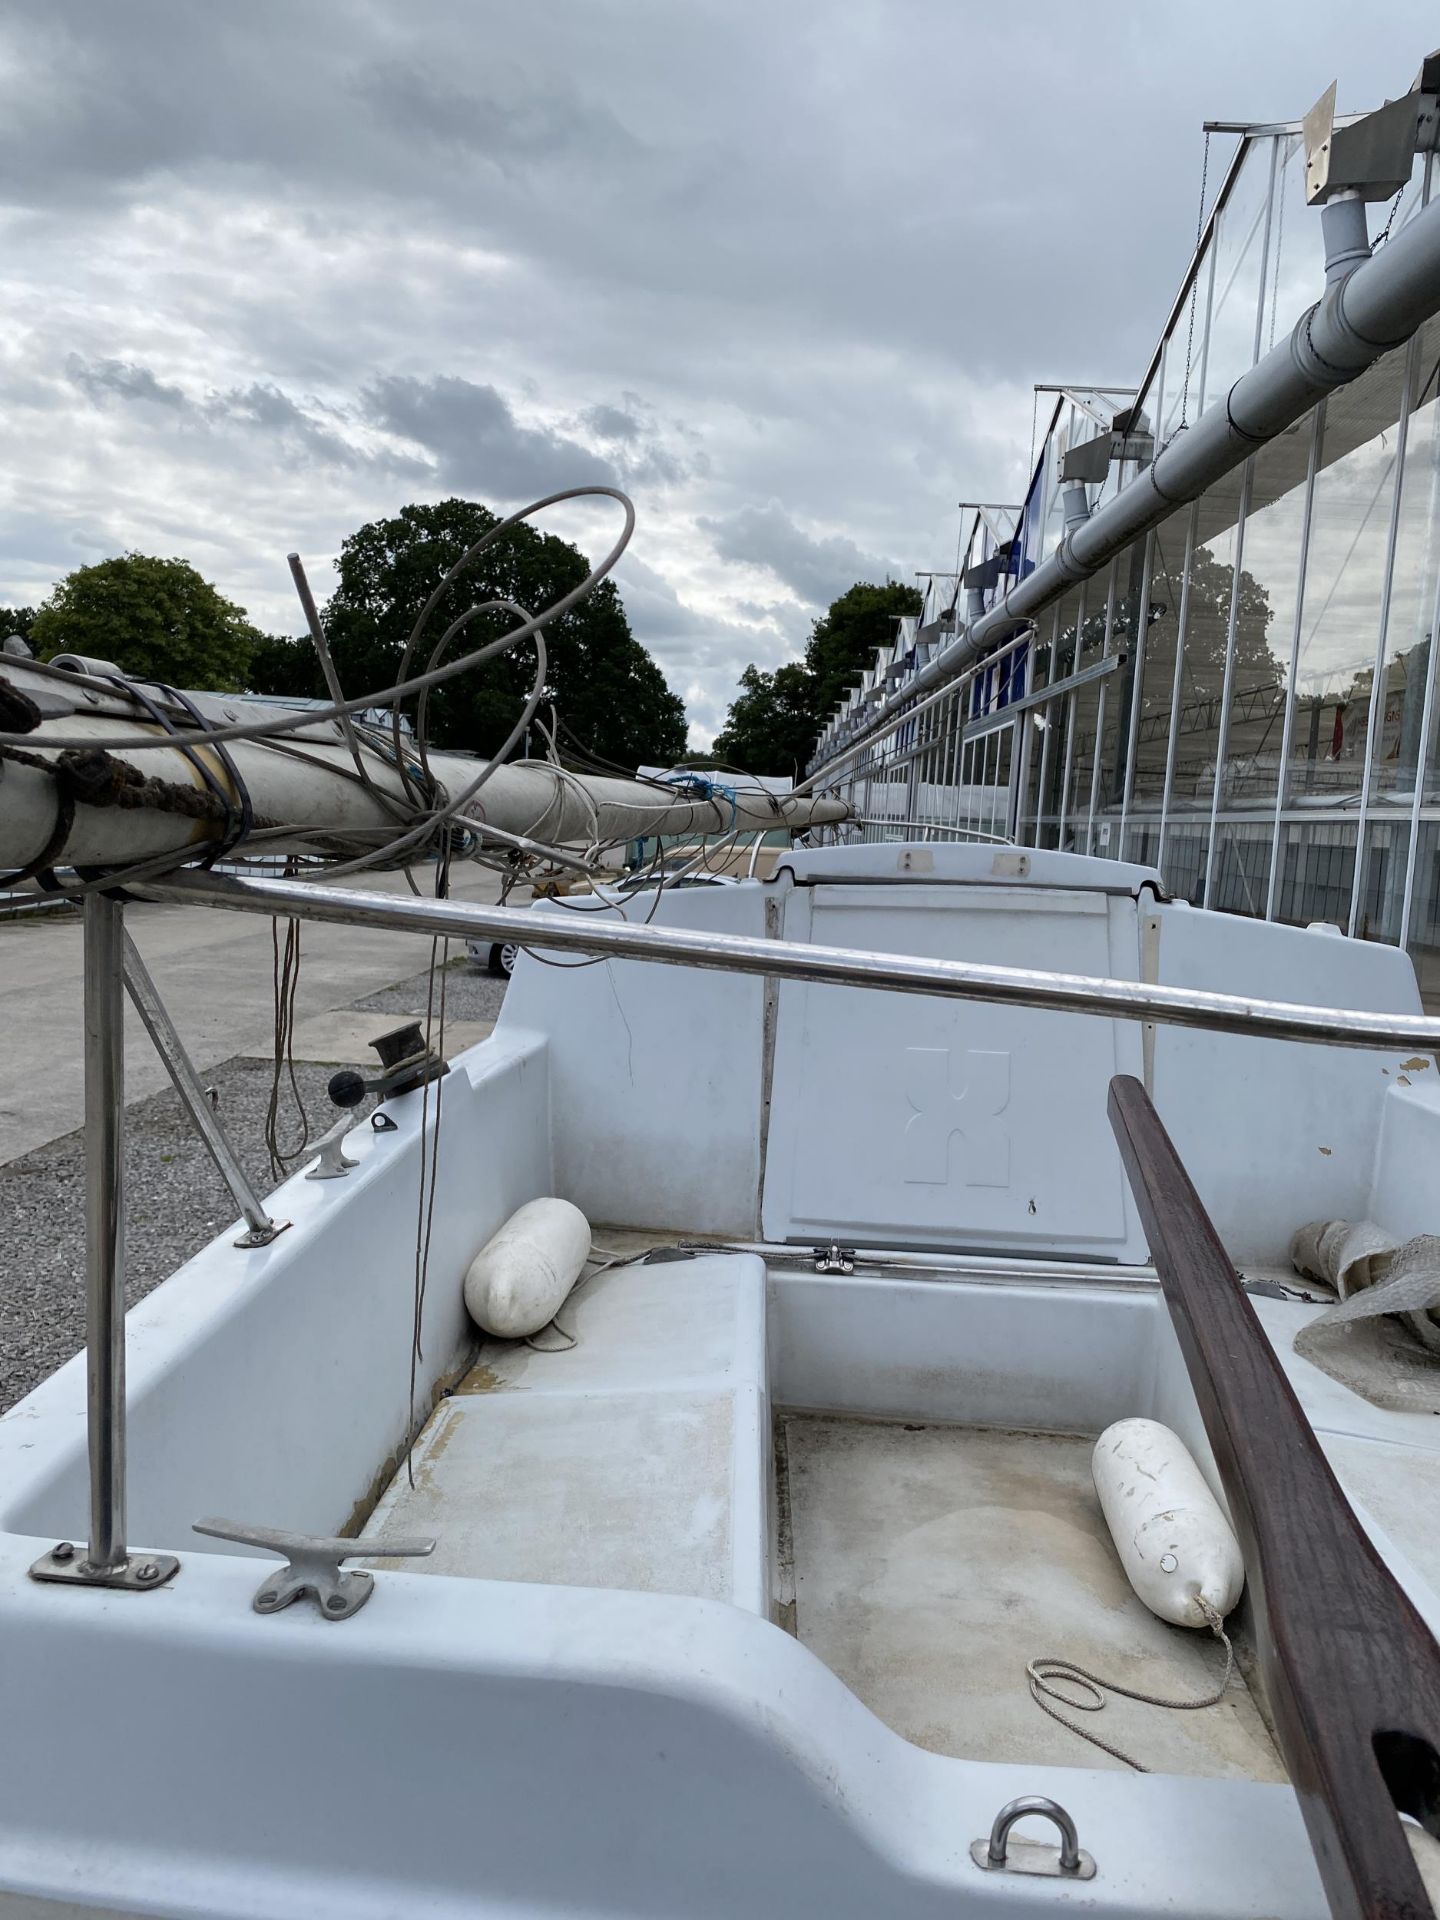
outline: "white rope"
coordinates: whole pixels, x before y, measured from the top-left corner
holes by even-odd
[[[1137,1771],[1151,1771],[1127,1752],[1069,1719],[1049,1702],[1056,1700],[1073,1711],[1099,1713],[1106,1706],[1108,1693],[1169,1710],[1190,1711],[1216,1706],[1222,1700],[1234,1671],[1234,1651],[1220,1616],[1202,1596],[1196,1598],[1209,1627],[1225,1648],[1226,1661],[1223,1675],[1214,1693],[1196,1699],[1175,1699],[1131,1688],[1093,1673],[1067,1660],[1041,1655],[1028,1662],[1026,1670],[1032,1699],[1045,1713],[1079,1737]],[[1090,1698],[1077,1698],[1060,1690],[1054,1682],[1083,1690]]]

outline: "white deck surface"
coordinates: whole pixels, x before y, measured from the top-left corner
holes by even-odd
[[[898,1733],[931,1750],[960,1757],[1114,1768],[1121,1764],[1050,1720],[1029,1698],[1025,1662],[1041,1654],[1057,1656],[1146,1691],[1188,1698],[1214,1691],[1224,1656],[1213,1639],[1158,1622],[1128,1587],[1101,1515],[1090,1477],[1091,1439],[790,1415],[782,1423],[788,1464],[798,1636]],[[1237,1676],[1219,1706],[1178,1713],[1116,1699],[1100,1714],[1071,1715],[1155,1771],[1275,1781],[1285,1777],[1254,1703]]]
[[[380,1501],[364,1534],[431,1534],[438,1540],[432,1558],[395,1564],[428,1573],[692,1595],[766,1610],[764,1544],[769,1431],[765,1392],[763,1265],[752,1256],[713,1257],[609,1271],[585,1282],[558,1316],[578,1342],[571,1350],[538,1351],[523,1342],[486,1341],[478,1363],[453,1396],[441,1402],[414,1449],[414,1488],[402,1470]]]

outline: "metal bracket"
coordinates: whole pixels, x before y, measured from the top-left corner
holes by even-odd
[[[1007,1803],[997,1814],[988,1838],[973,1841],[970,1851],[973,1862],[986,1872],[1006,1872],[1084,1880],[1094,1878],[1097,1871],[1093,1857],[1079,1847],[1075,1824],[1067,1811],[1050,1797],[1026,1796]],[[1040,1815],[1052,1821],[1062,1837],[1059,1848],[1022,1838],[1010,1840],[1011,1827],[1026,1815]]]
[[[349,1618],[364,1606],[374,1589],[373,1575],[364,1571],[342,1571],[342,1561],[357,1557],[426,1557],[434,1551],[435,1539],[412,1538],[372,1540],[311,1536],[282,1530],[248,1527],[219,1517],[193,1523],[194,1532],[282,1555],[288,1564],[269,1575],[256,1592],[251,1605],[262,1615],[276,1612],[306,1595],[312,1597],[323,1618],[335,1621]]]
[[[250,1250],[267,1246],[292,1225],[291,1221],[273,1221],[269,1226],[262,1228],[249,1228],[231,1244],[238,1249]]]
[[[360,1163],[344,1154],[343,1141],[355,1124],[353,1116],[347,1112],[316,1144],[319,1156],[315,1165],[308,1170],[304,1177],[309,1180],[327,1180],[343,1177]]]
[[[814,1248],[814,1270],[821,1274],[853,1274],[855,1267],[855,1250],[832,1243],[828,1248],[818,1247]]]
[[[1309,205],[1325,204],[1338,195],[1354,193],[1364,202],[1384,201],[1396,193],[1409,181],[1413,154],[1424,149],[1422,116],[1428,101],[1423,89],[1431,63],[1427,60],[1412,91],[1338,127],[1335,112],[1337,85],[1333,83],[1304,117],[1302,128],[1305,157],[1306,200]]]
[[[181,1562],[175,1555],[141,1552],[129,1555],[115,1566],[104,1568],[94,1566],[80,1549],[70,1542],[62,1540],[29,1567],[29,1576],[36,1581],[147,1592],[162,1587],[177,1574]]]
[[[1159,955],[1163,923],[1159,914],[1141,914],[1139,955],[1141,980],[1148,984],[1159,984]],[[1154,1092],[1154,1067],[1157,1029],[1155,1021],[1145,1021],[1141,1023],[1143,1085],[1152,1097]]]

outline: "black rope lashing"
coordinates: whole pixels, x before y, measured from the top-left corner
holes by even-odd
[[[55,782],[57,801],[56,821],[48,841],[31,861],[3,880],[9,886],[61,863],[78,805],[136,810],[159,810],[199,820],[227,820],[233,809],[225,795],[144,774],[127,762],[99,749],[65,749],[53,759],[23,749],[0,746],[0,758],[45,774]]]
[[[222,801],[226,828],[197,864],[207,869],[247,838],[253,826],[253,810],[248,789],[227,746],[222,742],[211,747],[232,785],[234,798],[217,777],[196,746],[186,741],[163,708],[152,701],[138,682],[118,679],[114,683],[143,706],[149,716],[175,739],[177,748],[198,773],[209,790]],[[208,723],[187,694],[159,681],[153,683],[165,697],[180,707],[203,733]]]

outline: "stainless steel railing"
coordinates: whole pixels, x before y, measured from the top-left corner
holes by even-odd
[[[457,901],[407,898],[288,880],[227,877],[191,870],[144,884],[145,894],[162,901],[347,924],[405,929],[442,937],[512,940],[541,949],[755,975],[799,982],[921,994],[1347,1047],[1433,1052],[1440,1048],[1440,1019],[1327,1008],[1131,981],[642,925],[587,914],[546,913]],[[125,1377],[123,1227],[123,1002],[126,960],[122,906],[98,892],[85,898],[85,992],[88,1436],[91,1488],[91,1539],[82,1558],[63,1541],[30,1569],[35,1578],[139,1589],[165,1583],[179,1567],[173,1555],[130,1555],[125,1538]],[[152,1033],[170,1027],[156,1015],[154,985],[135,974],[130,987]],[[247,1241],[260,1244],[274,1231],[253,1193],[244,1211],[270,1231]]]
[[[1321,1044],[1430,1052],[1440,1049],[1440,1018],[1330,1008],[1151,983],[625,923],[594,913],[541,912],[449,900],[418,899],[290,881],[220,878],[192,870],[142,886],[146,895],[175,904],[207,904],[237,911],[414,931],[434,936],[512,941],[548,952],[572,952],[826,984],[947,997]]]

